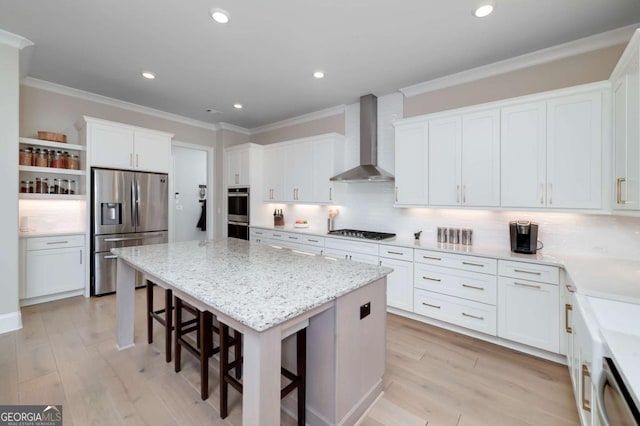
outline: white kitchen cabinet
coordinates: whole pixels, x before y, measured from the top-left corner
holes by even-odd
[[[226,178],[227,186],[250,186],[250,148],[246,143],[240,146],[227,148],[225,153],[226,159]]]
[[[640,115],[640,33],[636,32],[622,55],[611,76],[613,101],[613,136],[614,154],[613,209],[618,210],[635,210],[640,209],[640,123],[638,119]]]
[[[463,206],[498,206],[500,202],[500,113],[498,109],[494,109],[471,114],[465,114],[462,118],[461,181],[462,185],[461,200]]]
[[[380,266],[393,268],[393,272],[387,276],[387,305],[396,308],[402,309],[408,311],[413,311],[413,272],[414,268],[413,259],[413,249],[402,247],[383,245],[379,245]]]
[[[91,166],[165,173],[169,172],[171,142],[173,135],[171,134],[108,121],[85,117],[87,124],[87,144],[90,152]]]
[[[554,99],[547,102],[547,178],[546,199],[547,207],[596,209],[602,207],[602,91],[593,92]]]
[[[355,241],[345,239],[327,238],[325,241],[325,250],[324,254],[329,257],[354,261],[372,264],[379,264],[378,248],[378,244]]]
[[[395,204],[400,206],[405,205],[424,205],[428,203],[429,178],[427,165],[428,161],[428,128],[426,122],[412,123],[395,126]]]
[[[551,284],[515,278],[500,276],[498,282],[498,336],[507,339],[552,352],[559,353],[559,288],[557,284]]]
[[[501,207],[545,207],[546,167],[546,102],[535,102],[525,104],[501,108]]]
[[[441,206],[455,206],[460,205],[461,185],[460,181],[461,177],[462,121],[460,116],[454,116],[439,119],[429,120],[429,129],[428,146],[429,156],[428,160],[429,204]]]
[[[270,202],[281,201],[285,199],[284,194],[284,166],[285,162],[284,153],[284,148],[277,146],[272,147],[268,147],[264,150],[263,187],[264,201]]]
[[[285,165],[284,170],[284,201],[293,202],[309,202],[313,201],[313,146],[312,142],[305,142],[288,145],[284,148]]]
[[[335,202],[335,192],[334,182],[330,182],[330,178],[343,171],[344,160],[342,138],[331,136],[327,137],[323,137],[313,142],[313,202],[330,204]]]
[[[443,206],[498,206],[500,201],[500,143],[499,110],[495,109],[480,112],[429,120],[429,204]]]
[[[83,291],[86,254],[84,248],[84,235],[61,235],[53,237],[39,237],[29,238],[23,241],[25,259],[24,264],[24,279],[21,280],[23,287],[20,292],[20,296],[23,300],[22,304],[30,304],[38,301],[38,298],[74,291]]]

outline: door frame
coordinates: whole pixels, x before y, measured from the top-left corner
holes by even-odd
[[[215,239],[214,205],[216,198],[214,183],[215,167],[214,148],[209,146],[190,143],[173,140],[171,144],[171,157],[169,177],[169,195],[168,193],[169,217],[168,236],[169,242],[175,242],[175,197],[174,162],[173,147],[190,149],[207,152],[207,208],[206,212],[207,234],[207,239]]]

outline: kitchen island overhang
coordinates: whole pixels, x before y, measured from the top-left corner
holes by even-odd
[[[308,255],[240,240],[229,239],[213,241],[196,241],[117,249],[112,252],[118,256],[117,301],[117,343],[120,350],[134,345],[134,270],[142,271],[147,279],[162,287],[172,289],[176,295],[199,309],[210,311],[222,322],[244,334],[244,364],[243,425],[280,425],[280,365],[289,362],[286,340],[283,347],[282,338],[303,327],[307,327],[307,424],[353,424],[381,392],[385,363],[386,297],[386,276],[393,270],[378,266]],[[370,313],[361,318],[361,306],[370,305]],[[282,401],[285,408],[295,403],[292,396]]]

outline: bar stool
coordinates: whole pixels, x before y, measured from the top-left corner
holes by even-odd
[[[165,329],[165,353],[166,363],[171,362],[171,349],[172,341],[171,335],[173,328],[172,315],[173,309],[172,300],[173,302],[172,290],[168,289],[165,290],[165,307],[154,311],[154,288],[156,284],[146,279],[147,322],[148,344],[153,343],[153,319],[159,322]]]
[[[175,308],[176,324],[183,324],[183,326],[178,328],[175,334],[175,372],[181,372],[181,351],[182,347],[195,356],[200,362],[201,396],[202,400],[206,400],[209,396],[208,385],[208,359],[220,351],[221,346],[214,346],[213,337],[214,333],[219,335],[219,328],[214,325],[214,316],[211,312],[205,311],[201,311],[185,303],[182,299],[175,297]],[[227,348],[235,348],[236,357],[240,358],[241,348],[241,338],[233,338],[228,344]],[[194,316],[194,320],[183,322],[182,319],[183,309],[189,312]],[[193,345],[193,341],[186,338],[186,336],[196,331],[196,346]]]
[[[242,361],[242,357],[236,354],[233,362],[229,362],[228,357],[228,351],[231,338],[229,332],[229,328],[226,324],[220,323],[220,415],[222,419],[226,418],[228,414],[228,385],[230,385],[242,394],[243,390],[243,385],[239,380],[241,376]],[[306,402],[306,327],[296,332],[296,351],[297,375],[281,366],[281,374],[291,381],[290,383],[281,390],[281,400],[296,388],[298,391],[298,425],[304,426],[306,421],[306,412],[305,408]],[[236,377],[232,377],[230,373],[231,369],[235,369]],[[238,334],[238,332],[234,330],[235,339],[242,338]]]

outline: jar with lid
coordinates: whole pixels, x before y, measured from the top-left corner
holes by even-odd
[[[47,150],[37,150],[34,156],[34,158],[33,165],[37,167],[48,167],[48,161],[47,154],[48,156]]]
[[[27,180],[21,182],[21,193],[34,193],[34,182],[29,180]]]
[[[79,159],[78,155],[75,155],[71,154],[66,157],[66,168],[69,169],[78,170],[79,168]]]
[[[68,194],[68,186],[69,184],[67,179],[63,179],[61,180],[60,181],[60,191],[57,193],[62,194]]]
[[[53,158],[51,162],[51,167],[54,168],[64,168],[64,160],[63,155],[61,151],[57,151],[53,154]]]
[[[54,177],[53,182],[50,188],[50,193],[53,194],[61,194],[60,179]]]
[[[47,194],[48,192],[48,178],[35,177],[35,193],[43,194]]]
[[[76,181],[74,180],[70,180],[66,181],[67,185],[66,184],[65,194],[72,195],[76,194]]]
[[[19,160],[19,165],[24,166],[32,166],[33,160],[33,149],[31,148],[22,148],[24,149],[20,149]]]

